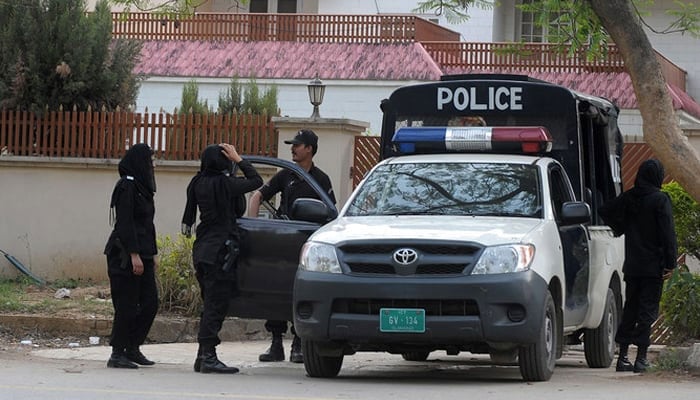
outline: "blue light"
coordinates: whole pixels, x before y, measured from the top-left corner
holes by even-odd
[[[403,127],[396,131],[392,139],[392,142],[400,153],[407,154],[422,152],[436,152],[445,150],[445,142],[447,127]]]

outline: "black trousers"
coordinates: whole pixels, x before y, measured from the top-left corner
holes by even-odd
[[[651,344],[650,340],[651,332],[651,326],[658,317],[660,300],[664,281],[660,278],[625,278],[626,286],[626,297],[621,321],[615,339],[618,344],[633,344],[639,347],[647,347]]]
[[[287,321],[267,320],[265,324],[265,327],[268,332],[272,333],[273,337],[276,336],[281,336],[286,333],[288,328]],[[291,328],[291,332],[295,337],[296,334],[293,323],[290,322]]]
[[[235,292],[235,274],[222,272],[220,266],[204,263],[195,264],[196,276],[199,284],[201,296],[203,301],[203,309],[200,315],[200,321],[198,335],[198,343],[203,347],[216,347],[221,341],[218,335],[221,329],[224,320],[227,315],[230,300]]]
[[[119,251],[114,251],[107,255],[108,271],[114,314],[110,344],[115,350],[120,350],[138,347],[144,343],[157,313],[158,305],[158,296],[154,268],[154,260],[150,258],[142,258],[144,266],[144,273],[140,276],[133,275],[130,259],[126,263],[122,262],[122,257]]]

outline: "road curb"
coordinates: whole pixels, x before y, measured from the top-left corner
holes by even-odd
[[[30,315],[10,314],[0,315],[0,326],[22,335],[28,332],[39,332],[59,336],[69,336],[84,337],[95,336],[106,337],[111,334],[112,320],[103,318],[68,318]],[[163,343],[192,342],[196,341],[199,320],[193,318],[157,316],[151,328],[148,338],[148,342]],[[236,341],[257,340],[267,338],[268,335],[264,328],[264,321],[229,318],[224,321],[220,334],[221,341]]]

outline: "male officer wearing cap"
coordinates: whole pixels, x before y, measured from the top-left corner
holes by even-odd
[[[289,170],[281,170],[276,174],[264,185],[252,195],[249,202],[248,213],[249,217],[257,217],[261,202],[269,200],[277,193],[281,193],[280,205],[277,212],[280,217],[287,217],[293,203],[297,198],[319,198],[315,191],[309,186],[307,182],[300,179]],[[327,194],[335,204],[336,201],[330,179],[321,169],[314,165],[313,158],[318,148],[318,137],[312,130],[302,129],[290,140],[285,140],[285,144],[291,144],[292,160],[310,174]],[[264,362],[275,361],[283,361],[285,357],[282,342],[282,336],[287,330],[287,321],[266,321],[266,330],[272,333],[272,343],[265,353],[259,355],[259,360]],[[294,336],[290,356],[290,362],[303,363],[303,358],[300,341],[292,324],[291,331]]]

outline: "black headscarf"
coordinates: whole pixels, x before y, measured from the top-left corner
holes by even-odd
[[[118,168],[119,174],[122,178],[127,177],[133,177],[139,191],[143,196],[152,197],[156,191],[156,185],[154,176],[153,163],[152,159],[153,153],[152,149],[145,143],[139,143],[130,148],[119,163]]]
[[[643,162],[639,167],[635,181],[635,186],[629,190],[626,203],[627,214],[632,216],[638,214],[641,208],[641,198],[646,195],[660,191],[664,176],[664,168],[660,161],[654,159],[650,159]]]
[[[225,204],[230,197],[229,188],[226,184],[226,179],[232,172],[233,163],[223,154],[222,147],[217,144],[213,144],[206,147],[202,152],[201,159],[200,170],[192,179],[188,185],[187,190],[187,201],[182,221],[182,233],[188,236],[191,235],[192,227],[196,221],[197,203],[195,192],[195,187],[202,177],[206,177],[215,178],[210,180],[212,186],[210,191],[214,197],[217,210],[225,209]]]
[[[153,154],[153,150],[145,143],[140,143],[131,147],[125,154],[118,164],[118,171],[121,178],[117,183],[111,197],[110,204],[110,223],[113,223],[115,214],[115,207],[119,191],[117,190],[123,179],[131,180],[134,182],[137,189],[145,198],[152,200],[156,189],[152,158]]]

